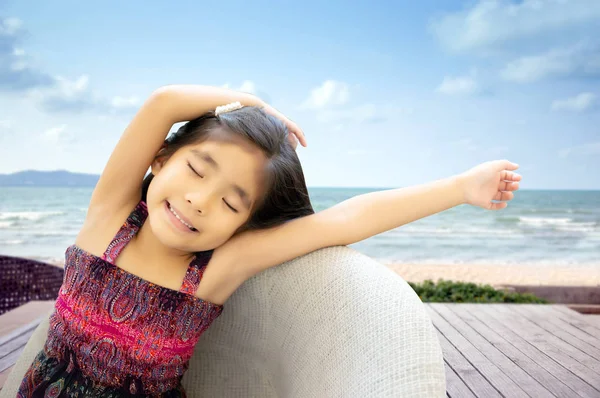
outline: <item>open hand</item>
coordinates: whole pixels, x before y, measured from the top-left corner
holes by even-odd
[[[522,176],[512,171],[519,168],[518,164],[505,160],[495,160],[486,162],[474,167],[458,176],[462,186],[466,203],[489,210],[499,210],[507,207],[507,202],[515,197],[513,191],[519,190],[519,182]],[[503,201],[499,203],[495,203],[491,200]]]
[[[270,105],[267,104],[266,103],[262,109],[267,113],[277,118],[283,122],[286,126],[289,132],[288,136],[291,144],[294,149],[296,149],[299,141],[305,148],[307,145],[306,138],[301,128],[295,123],[282,114]]]

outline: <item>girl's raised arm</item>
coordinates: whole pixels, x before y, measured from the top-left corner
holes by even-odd
[[[139,200],[143,179],[174,123],[191,120],[206,112],[213,110],[218,106],[238,101],[244,105],[261,106],[265,105],[262,101],[253,95],[224,88],[195,85],[173,85],[160,88],[151,94],[139,110],[122,135],[110,157],[93,192],[89,206],[91,208],[102,209],[103,214],[120,209],[124,206],[132,206]]]
[[[290,221],[280,226],[258,231],[248,231],[235,236],[223,245],[215,250],[215,255],[237,262],[247,278],[265,269],[292,259],[323,247],[352,244],[370,237],[462,204],[469,204],[491,210],[500,210],[507,206],[506,202],[514,197],[513,191],[517,190],[521,176],[508,170],[515,170],[519,166],[507,160],[498,160],[483,163],[461,174],[417,186],[374,192],[353,197],[326,210]],[[491,200],[502,201],[496,204]]]

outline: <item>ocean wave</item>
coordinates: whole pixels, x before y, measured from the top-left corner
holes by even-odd
[[[597,231],[597,223],[593,221],[583,222],[579,222],[575,221],[571,218],[564,217],[560,218],[530,217],[519,217],[520,221],[519,224],[523,226],[541,228],[546,228],[550,227],[560,231],[575,232],[585,232],[587,233]]]
[[[56,231],[51,230],[47,231],[37,231],[30,234],[28,234],[28,236],[35,237],[40,237],[59,236],[71,236],[76,237],[79,231],[73,230],[68,230]]]
[[[0,212],[0,220],[16,221],[17,220],[37,221],[41,219],[53,216],[64,215],[67,213],[63,211],[47,211],[45,212]]]
[[[8,228],[15,224],[11,221],[0,221],[0,228]]]
[[[22,240],[3,240],[5,241],[0,241],[0,244],[9,245],[19,245],[24,243],[24,241]]]
[[[536,217],[526,217],[522,216],[518,217],[520,222],[523,224],[538,226],[547,225],[564,225],[569,223],[573,221],[573,219],[564,217],[560,218]]]
[[[516,223],[520,222],[521,218],[522,217],[516,216],[506,216],[502,217],[499,217],[494,220],[495,222],[500,223]]]
[[[462,228],[456,227],[452,228],[446,227],[418,227],[407,226],[397,229],[398,234],[407,234],[412,235],[417,234],[440,235],[465,236],[476,235],[492,235],[513,236],[522,232],[515,229],[504,229],[498,228],[494,229],[488,228],[466,227]]]
[[[520,210],[527,213],[544,214],[560,214],[564,213],[575,214],[593,214],[597,213],[597,210],[584,208],[567,208],[569,209],[561,208],[545,208],[537,209],[526,209]]]

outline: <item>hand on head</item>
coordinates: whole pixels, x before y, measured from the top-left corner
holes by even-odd
[[[274,108],[266,103],[262,109],[268,114],[274,116],[283,122],[286,126],[289,132],[289,139],[294,149],[296,149],[299,141],[303,147],[307,146],[306,138],[304,133],[300,127],[294,122],[289,119]]]

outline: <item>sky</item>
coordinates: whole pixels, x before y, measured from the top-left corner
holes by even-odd
[[[224,2],[104,1],[100,2],[0,0],[0,174],[26,170],[62,170],[100,174],[123,130],[151,91],[168,84],[195,84],[223,86],[255,94],[298,123],[307,135],[308,148],[298,148],[308,187],[405,187],[455,175],[488,160],[507,159],[520,164],[521,189],[600,189],[600,0],[588,0],[354,1],[230,1]]]

